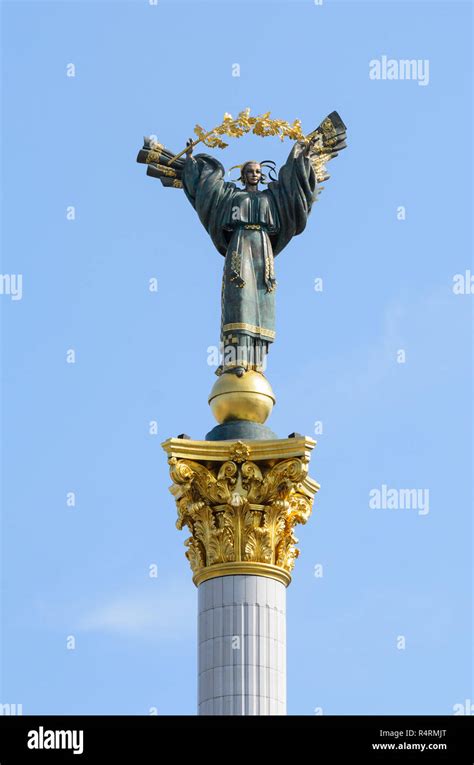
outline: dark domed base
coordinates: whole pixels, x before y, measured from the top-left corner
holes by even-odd
[[[215,426],[205,437],[205,441],[240,440],[268,440],[277,439],[278,437],[272,430],[265,425],[250,421],[244,420],[233,420]]]

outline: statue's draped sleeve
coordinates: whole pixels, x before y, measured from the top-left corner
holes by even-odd
[[[280,168],[277,181],[269,182],[268,191],[273,198],[278,212],[280,223],[280,229],[277,236],[272,236],[273,255],[280,253],[293,237],[303,232],[314,201],[317,184],[316,176],[310,160],[306,155],[305,146],[302,142],[298,141],[293,147],[285,164]]]
[[[236,190],[236,184],[224,181],[224,167],[216,158],[206,154],[199,154],[195,156],[188,157],[184,165],[182,176],[183,189],[187,197],[195,209],[203,225],[209,234],[215,246],[220,253],[225,257],[230,237],[228,227],[232,214],[232,200]]]

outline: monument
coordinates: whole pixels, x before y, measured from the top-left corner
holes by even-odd
[[[333,111],[314,132],[304,136],[299,119],[291,123],[265,115],[252,117],[248,108],[235,118],[225,113],[222,124],[207,132],[196,125],[197,140],[190,139],[177,156],[157,141],[146,137],[136,160],[147,165],[147,174],[160,179],[164,186],[183,190],[219,253],[225,257],[222,285],[220,334],[222,361],[216,371],[217,379],[209,395],[210,406],[217,423],[202,440],[194,440],[184,434],[164,441],[178,514],[177,529],[188,528],[191,535],[185,543],[195,585],[198,589],[198,713],[206,715],[286,715],[286,592],[298,552],[294,526],[308,520],[319,484],[307,475],[314,439],[295,433],[281,439],[265,424],[277,399],[265,374],[268,353],[275,338],[275,257],[304,229],[322,183],[328,179],[325,164],[346,146],[346,127],[337,113]],[[221,136],[240,137],[250,132],[262,136],[286,137],[296,141],[276,177],[275,162],[248,160],[236,167],[241,171],[237,181],[225,181],[224,166],[214,157],[205,153],[194,156],[193,149],[200,142],[212,148],[226,148]],[[268,187],[260,192],[259,183]]]

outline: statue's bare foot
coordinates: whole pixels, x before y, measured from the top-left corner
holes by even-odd
[[[246,370],[245,367],[240,366],[238,367],[234,367],[226,368],[222,365],[219,365],[215,371],[216,376],[220,376],[224,374],[234,374],[238,376],[238,377],[242,377]]]
[[[223,374],[234,374],[239,377],[242,377],[246,370],[244,366],[239,366],[226,368],[221,364],[216,370],[215,375],[220,376]]]

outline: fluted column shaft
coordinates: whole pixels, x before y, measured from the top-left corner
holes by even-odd
[[[198,586],[198,714],[203,715],[265,715],[286,714],[286,588],[284,584],[268,577],[244,575],[211,578]]]

